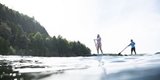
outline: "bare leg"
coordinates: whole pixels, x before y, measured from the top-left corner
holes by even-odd
[[[103,54],[102,48],[100,46],[101,53]]]
[[[99,55],[99,45],[97,48],[97,52]]]

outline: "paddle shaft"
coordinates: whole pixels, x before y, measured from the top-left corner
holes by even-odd
[[[121,54],[127,47],[128,49],[128,45],[120,52]]]
[[[94,41],[96,49],[97,49],[97,44],[95,38]]]

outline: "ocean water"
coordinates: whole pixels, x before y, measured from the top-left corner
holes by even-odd
[[[18,72],[21,76],[21,80],[160,80],[160,55],[158,54],[156,55],[145,55],[125,56],[101,56],[81,57],[44,57],[20,56],[0,56],[0,66],[2,66],[5,62],[5,65],[11,65],[13,70],[14,71],[18,71]]]

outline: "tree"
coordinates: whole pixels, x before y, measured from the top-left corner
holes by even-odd
[[[70,42],[71,50],[74,55],[79,56],[86,56],[90,55],[90,49],[86,47],[86,46],[82,44],[78,41],[79,42]]]
[[[5,55],[9,53],[9,42],[0,36],[0,54]]]
[[[84,56],[90,54],[90,49],[88,48],[83,44],[78,41],[79,42],[70,42],[66,39],[59,35],[58,37],[52,36],[54,37],[50,37],[44,27],[37,21],[36,21],[33,16],[32,18],[28,16],[8,8],[0,3],[0,54],[9,54],[22,55],[41,56]]]

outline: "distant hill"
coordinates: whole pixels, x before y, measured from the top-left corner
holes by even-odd
[[[23,55],[42,56],[77,56],[90,55],[90,49],[88,48],[83,44],[78,41],[76,42],[69,42],[65,39],[60,36],[56,37],[50,37],[44,27],[37,21],[35,19],[11,9],[0,3],[0,54],[3,55]]]
[[[18,12],[19,11],[15,11],[11,9],[10,9],[7,7],[1,4],[0,5],[0,21],[6,23],[11,23],[9,27],[15,25],[22,29],[23,32],[29,33],[33,33],[40,32],[42,34],[48,35],[48,34],[44,27],[39,24],[41,23],[37,22],[34,18],[31,18],[28,16]]]

